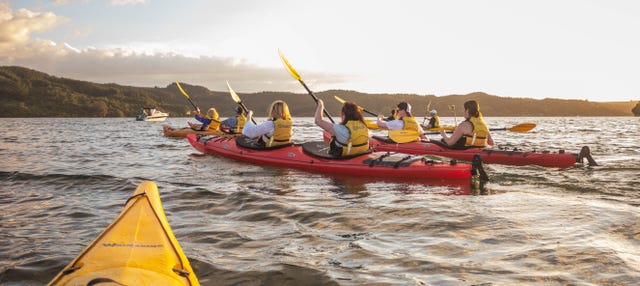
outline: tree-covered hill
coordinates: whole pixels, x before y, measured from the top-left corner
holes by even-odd
[[[173,115],[183,115],[190,109],[187,100],[179,93],[175,83],[163,88],[151,88],[124,86],[112,83],[108,84],[101,84],[51,76],[41,72],[20,67],[0,67],[0,114],[5,117],[132,117],[139,113],[141,108],[147,106],[154,106]],[[198,97],[213,96],[223,96],[224,94],[210,92],[202,87],[194,87],[186,84],[182,86],[193,93],[193,100],[197,101]]]
[[[103,84],[58,77],[27,68],[14,66],[2,66],[0,70],[0,117],[134,117],[144,107],[154,107],[173,116],[187,116],[193,107],[179,91],[175,83],[171,83],[164,87],[142,87],[124,86],[113,83]],[[431,95],[399,94],[369,94],[343,90],[329,90],[315,93],[318,97],[324,100],[326,108],[334,117],[338,118],[341,104],[334,96],[353,101],[370,111],[387,115],[398,102],[407,101],[412,104],[414,116],[425,116],[427,106],[437,109],[441,116],[462,116],[462,105],[466,100],[475,99],[480,102],[484,116],[633,116],[632,110],[639,101],[619,102],[592,102],[581,100],[546,99],[540,100],[524,98],[501,97],[479,92],[462,95],[437,96]],[[270,103],[276,99],[283,99],[289,104],[292,116],[313,116],[316,104],[306,93],[266,92],[239,94],[246,106],[254,111],[257,116],[265,116]],[[226,91],[211,91],[204,87],[185,83],[180,84],[203,111],[214,106],[222,116],[232,115],[236,104]],[[454,105],[455,109],[449,107]]]

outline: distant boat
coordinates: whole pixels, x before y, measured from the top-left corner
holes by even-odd
[[[136,120],[139,121],[165,121],[169,115],[168,113],[165,113],[155,109],[155,107],[144,107],[139,115],[136,116]]]

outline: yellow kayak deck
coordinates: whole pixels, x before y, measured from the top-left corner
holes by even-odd
[[[67,266],[51,281],[48,285],[90,285],[98,283],[112,283],[112,285],[200,285],[166,218],[159,195],[157,187],[155,183],[148,181],[140,184],[115,220]]]

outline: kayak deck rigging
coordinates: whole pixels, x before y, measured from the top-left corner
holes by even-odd
[[[578,163],[583,164],[585,158],[590,166],[597,166],[588,146],[584,146],[579,154],[568,153],[563,150],[557,152],[545,151],[523,151],[516,148],[509,150],[502,148],[464,147],[451,147],[440,141],[436,140],[408,142],[409,143],[397,143],[384,136],[372,136],[370,142],[371,148],[377,151],[386,151],[399,152],[411,154],[425,154],[434,155],[468,161],[472,161],[474,155],[481,155],[483,163],[494,164],[499,164],[519,166],[528,165],[535,165],[545,167],[570,167]]]

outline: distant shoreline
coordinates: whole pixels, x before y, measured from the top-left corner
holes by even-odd
[[[143,107],[155,107],[161,111],[177,117],[186,116],[193,112],[193,106],[180,92],[175,83],[170,83],[165,87],[140,87],[124,86],[113,83],[102,84],[58,77],[23,67],[9,66],[1,66],[0,71],[0,117],[18,118],[39,117],[66,117],[70,118],[95,117],[135,117]],[[353,101],[372,112],[387,115],[401,100],[412,104],[414,117],[424,117],[428,112],[427,108],[437,110],[440,116],[462,117],[463,102],[473,99],[480,103],[482,113],[487,117],[551,117],[634,116],[633,109],[640,115],[640,101],[608,102],[596,102],[584,100],[542,99],[503,97],[480,92],[475,92],[463,95],[449,95],[445,96],[406,94],[370,94],[347,90],[328,90],[315,93],[316,97],[323,100],[329,113],[335,115],[339,114],[342,103],[335,99],[336,96],[348,101]],[[266,110],[273,100],[280,99],[286,101],[293,115],[308,117],[314,116],[316,103],[307,93],[266,92],[240,93],[241,101],[258,116],[266,116]],[[184,83],[180,83],[193,102],[202,109],[216,108],[221,117],[233,115],[237,104],[230,96],[228,92],[209,90],[205,87]]]

